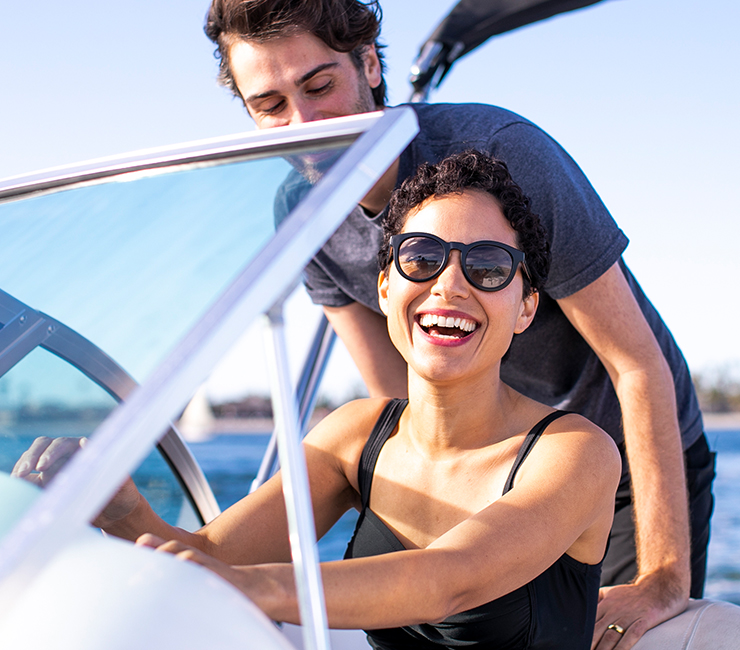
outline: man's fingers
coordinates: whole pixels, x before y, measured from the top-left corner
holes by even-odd
[[[596,646],[596,650],[630,650],[647,631],[649,627],[644,619],[638,619],[630,625],[626,626],[619,623],[612,623],[608,625],[603,634],[600,641]]]
[[[686,607],[686,600],[681,597],[667,598],[665,592],[659,581],[644,580],[639,583],[603,588],[600,592],[592,650],[630,650],[648,630],[681,612]]]

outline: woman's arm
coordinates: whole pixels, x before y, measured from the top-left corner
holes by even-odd
[[[289,562],[291,558],[286,514],[280,472],[252,494],[245,497],[195,533],[191,533],[169,525],[156,515],[142,496],[130,515],[106,527],[106,531],[123,538],[134,540],[146,532],[164,540],[172,540],[195,548],[223,562],[235,565],[247,565],[269,562]],[[361,452],[374,423],[387,399],[353,401],[331,413],[309,433],[303,444],[308,470],[317,536],[322,537],[345,511],[357,505],[356,478],[357,465]]]
[[[614,495],[619,478],[620,460],[612,439],[579,416],[568,415],[551,424],[522,467],[513,490],[444,534],[426,548],[324,564],[322,570],[330,627],[371,629],[442,620],[448,616],[487,603],[531,581],[566,552],[580,561],[597,564],[603,556],[612,516]],[[274,620],[299,621],[292,567],[284,563],[237,568],[220,564],[174,543],[161,549],[207,565],[240,588]]]

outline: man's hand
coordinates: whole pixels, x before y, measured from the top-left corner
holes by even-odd
[[[639,578],[633,584],[605,587],[600,589],[596,623],[592,645],[592,650],[628,650],[634,646],[646,631],[684,611],[688,603],[688,596],[681,587],[676,585],[677,580],[664,576],[651,575]]]

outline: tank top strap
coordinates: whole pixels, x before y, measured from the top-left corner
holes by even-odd
[[[358,481],[363,509],[368,507],[373,476],[378,457],[381,449],[394,430],[402,414],[408,403],[408,399],[392,399],[387,403],[375,424],[361,455],[358,470]]]
[[[513,488],[514,480],[519,469],[538,440],[549,424],[555,420],[569,413],[566,411],[555,411],[546,416],[536,424],[530,430],[520,448],[504,487],[503,494],[505,494]]]

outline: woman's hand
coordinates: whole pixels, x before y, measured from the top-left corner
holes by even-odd
[[[173,554],[178,559],[196,563],[214,572],[233,585],[249,598],[268,616],[274,620],[299,624],[300,620],[294,582],[293,566],[289,563],[268,564],[245,566],[233,566],[216,559],[207,554],[176,540],[167,541],[148,532],[136,540],[137,545],[150,547],[157,551]]]
[[[88,443],[85,437],[61,437],[57,438],[39,437],[32,444],[21,456],[12,470],[11,475],[33,483],[44,488],[71,458],[75,454]],[[105,529],[130,514],[139,502],[141,496],[130,476],[108,504],[92,523],[97,527]]]
[[[11,473],[12,476],[23,479],[41,487],[45,487],[66,463],[86,442],[86,438],[74,438],[64,437],[58,438],[40,437],[35,439],[29,449],[24,452],[16,463]]]
[[[92,524],[97,527],[105,530],[126,517],[135,509],[142,497],[131,477],[127,477],[125,481],[119,490],[93,521]]]
[[[136,545],[141,546],[149,547],[159,552],[165,552],[174,555],[179,559],[196,563],[213,571],[230,582],[234,582],[234,569],[229,565],[180,541],[174,540],[167,541],[151,533],[147,533],[140,536],[136,541]]]
[[[170,553],[180,560],[196,563],[212,571],[241,590],[245,595],[250,596],[248,576],[248,567],[234,567],[186,544],[176,540],[167,541],[151,533],[147,533],[136,539],[136,545],[149,547],[158,552]]]

